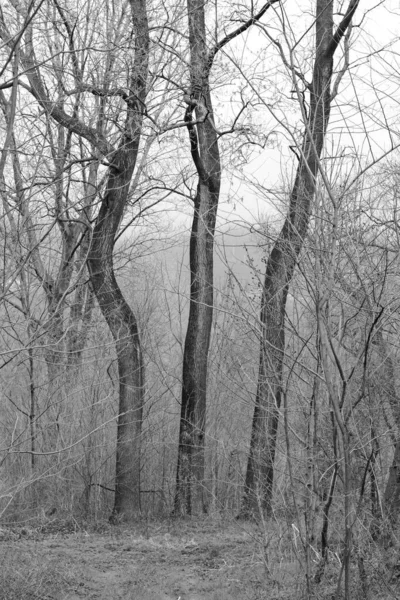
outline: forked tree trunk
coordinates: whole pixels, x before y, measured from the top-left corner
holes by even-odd
[[[260,319],[262,327],[258,380],[250,446],[241,516],[270,511],[274,474],[274,464],[279,416],[282,394],[282,382],[285,345],[285,315],[288,290],[307,231],[316,187],[316,180],[330,113],[331,101],[331,81],[333,69],[333,57],[339,43],[348,28],[359,1],[351,0],[346,13],[334,34],[333,29],[333,4],[331,0],[316,0],[316,34],[315,57],[312,81],[309,86],[310,106],[295,180],[290,198],[288,215],[268,259],[262,295]]]
[[[207,55],[204,4],[203,0],[188,0],[187,6],[189,22],[191,92],[187,99],[186,120],[189,132],[192,156],[198,175],[197,193],[194,202],[194,214],[190,242],[190,269],[191,277],[189,318],[184,350],[182,384],[182,395],[175,505],[175,513],[180,514],[197,514],[205,511],[207,502],[204,480],[204,455],[206,408],[207,364],[213,313],[213,250],[215,226],[220,186],[220,162],[217,135],[215,130],[209,86],[209,64]],[[196,125],[191,124],[193,111],[200,122]]]

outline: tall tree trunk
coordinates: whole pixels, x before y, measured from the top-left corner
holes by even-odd
[[[282,396],[282,382],[285,347],[285,315],[288,290],[307,231],[311,213],[311,205],[315,190],[320,158],[328,125],[331,103],[331,82],[333,67],[333,56],[340,41],[348,28],[359,1],[351,0],[345,15],[335,32],[333,32],[333,4],[331,0],[316,0],[316,34],[315,57],[312,81],[309,86],[310,106],[295,180],[290,198],[288,215],[268,259],[262,295],[260,320],[262,327],[258,381],[242,510],[242,516],[270,510],[274,475],[274,464],[280,405]]]
[[[215,56],[225,45],[255,24],[277,0],[268,1],[257,14],[253,14],[251,18],[219,41],[209,51],[206,42],[205,7],[203,0],[187,0],[189,28],[191,90],[183,97],[188,106],[185,117],[189,135],[192,157],[198,176],[198,183],[194,206],[194,213],[190,243],[190,261],[191,283],[189,319],[184,351],[182,383],[182,394],[175,504],[174,511],[178,514],[188,514],[204,512],[207,506],[204,476],[205,470],[204,459],[205,437],[207,366],[213,311],[213,252],[215,225],[220,191],[221,168],[218,144],[218,134],[215,127],[209,83],[209,76]],[[196,124],[192,123],[192,113],[195,112]]]
[[[204,483],[204,445],[206,410],[207,365],[213,307],[213,235],[215,224],[216,204],[213,197],[203,185],[199,184],[195,204],[195,211],[190,242],[191,298],[188,326],[185,343],[183,365],[182,396],[177,477],[177,490],[175,500],[175,512],[190,514],[206,511],[206,501]]]
[[[117,429],[116,469],[114,515],[118,515],[128,520],[133,519],[140,512],[140,442],[142,419],[144,387],[144,373],[140,339],[136,318],[121,292],[114,273],[113,258],[114,241],[126,206],[130,184],[136,163],[139,148],[147,81],[149,45],[149,34],[145,0],[131,0],[132,18],[135,30],[135,54],[125,128],[119,147],[112,159],[107,186],[95,224],[88,260],[90,279],[97,300],[115,341],[119,379],[119,413]]]
[[[192,157],[198,174],[197,192],[194,201],[194,214],[190,242],[190,269],[191,277],[189,318],[184,350],[182,382],[182,394],[175,504],[175,513],[180,514],[194,514],[206,511],[206,492],[204,482],[204,457],[206,406],[207,364],[213,313],[213,245],[220,186],[220,161],[217,136],[214,123],[209,85],[209,73],[210,65],[207,54],[204,3],[200,0],[188,0],[187,5],[189,26],[191,92],[184,98],[188,106],[185,117],[189,133]],[[197,125],[192,124],[192,111],[196,114]]]
[[[127,192],[135,163],[126,164],[121,171],[109,177],[107,189],[95,226],[88,261],[91,283],[102,313],[106,320],[115,341],[119,379],[119,411],[117,433],[116,470],[114,514],[122,515],[128,520],[136,516],[140,510],[140,443],[143,402],[143,364],[138,326],[134,313],[125,300],[116,280],[113,265],[113,251],[115,235],[125,206]],[[123,154],[130,150],[123,146],[113,161],[123,166]]]

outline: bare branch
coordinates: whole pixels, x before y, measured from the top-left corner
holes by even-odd
[[[185,120],[189,134],[190,144],[191,150],[191,154],[199,176],[200,180],[204,182],[207,178],[207,174],[202,160],[201,159],[198,146],[198,139],[197,134],[192,121],[192,107],[190,103],[186,110],[185,115]]]
[[[350,53],[350,39],[352,28],[352,24],[350,23],[346,32],[344,39],[344,63],[343,67],[339,72],[333,85],[331,96],[331,101],[336,97],[338,93],[338,89],[344,75],[349,68],[350,58],[349,59]]]
[[[239,27],[235,30],[216,43],[214,47],[210,51],[207,58],[207,67],[208,71],[211,69],[214,58],[217,53],[227,44],[235,38],[244,32],[261,19],[268,9],[274,4],[281,1],[279,0],[269,0],[261,9],[258,13],[249,19]]]
[[[108,157],[114,153],[114,149],[104,136],[94,129],[86,125],[76,117],[66,113],[60,104],[50,100],[44,85],[34,58],[35,56],[33,47],[32,30],[29,26],[27,33],[27,41],[28,53],[21,53],[21,59],[27,71],[27,76],[31,86],[31,92],[46,112],[60,124],[72,132],[83,137],[96,147],[101,154]]]
[[[341,22],[338,26],[328,47],[326,52],[328,56],[333,56],[338,45],[345,34],[347,29],[350,25],[352,18],[359,4],[359,0],[350,0],[348,8]]]

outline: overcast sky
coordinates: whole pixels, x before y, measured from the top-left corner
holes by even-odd
[[[400,25],[400,5],[398,0],[386,0],[382,2],[365,0],[360,3],[354,23],[350,52],[350,69],[341,82],[331,117],[326,146],[328,152],[345,154],[353,163],[353,157],[359,154],[359,168],[364,168],[366,164],[377,160],[389,150],[391,146],[399,143],[400,55],[399,41]],[[267,107],[258,106],[253,117],[255,123],[279,132],[273,139],[273,144],[262,151],[256,150],[243,170],[245,175],[259,184],[260,188],[256,191],[229,172],[229,165],[223,175],[223,189],[219,210],[219,223],[241,221],[256,223],[268,216],[274,218],[273,191],[290,185],[295,165],[294,154],[289,150],[291,130],[302,127],[300,112],[293,94],[293,113],[285,113],[290,93],[290,81],[283,74],[283,68],[274,48],[268,45],[266,37],[253,29],[226,52],[237,60],[247,55],[250,63],[257,56],[261,57],[259,68],[260,75],[263,70],[268,81],[274,81],[286,99],[282,111],[278,105],[273,111],[289,129],[276,123]],[[288,37],[300,42],[294,54],[301,64],[314,41],[314,30],[302,39],[302,35],[312,21],[309,11],[310,2],[291,3],[286,2],[287,20],[293,25]],[[339,66],[343,53],[340,48],[336,55],[335,65]],[[264,18],[274,32],[273,19]],[[280,34],[283,47],[285,41]],[[266,93],[266,104],[270,100]]]

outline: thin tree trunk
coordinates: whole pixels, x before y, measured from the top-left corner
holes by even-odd
[[[47,332],[44,342],[43,352],[47,370],[47,382],[46,401],[43,412],[46,416],[46,420],[43,426],[43,437],[44,449],[48,451],[57,450],[61,434],[60,427],[60,417],[63,407],[63,388],[65,371],[64,354],[64,347],[63,306],[63,302],[57,293],[47,292],[47,317],[46,328]],[[58,455],[48,457],[52,460],[60,458]]]
[[[67,358],[70,378],[73,373],[78,373],[82,365],[82,353],[85,347],[91,319],[94,302],[93,294],[90,286],[86,283],[80,283],[77,287],[72,305],[70,311],[70,323],[67,336]]]
[[[398,522],[400,510],[400,438],[398,434],[397,437],[392,463],[389,471],[389,475],[385,490],[384,499],[384,504],[387,515],[392,525],[394,525]]]
[[[177,491],[175,501],[175,512],[190,514],[206,511],[206,503],[204,483],[204,445],[206,409],[207,364],[213,309],[213,237],[216,207],[213,202],[212,195],[205,190],[199,190],[195,202],[195,211],[190,243],[191,289],[191,298],[189,319],[184,351],[182,396],[177,477]]]
[[[190,242],[190,266],[191,278],[189,318],[184,350],[182,384],[182,394],[175,504],[175,513],[180,514],[191,514],[205,512],[207,503],[204,479],[205,472],[204,459],[206,409],[207,364],[213,313],[213,250],[215,226],[220,186],[220,161],[217,136],[214,125],[211,98],[209,87],[209,65],[207,53],[204,5],[203,0],[188,0],[187,5],[189,26],[191,92],[185,100],[188,105],[185,117],[189,133],[192,156],[198,175],[197,193],[194,202],[194,214]],[[199,123],[195,126],[191,124],[193,110]]]
[[[66,339],[68,367],[72,368],[75,373],[79,371],[82,361],[82,353],[85,347],[88,332],[91,320],[94,303],[93,292],[90,285],[86,281],[88,277],[86,262],[90,247],[90,222],[92,215],[94,203],[97,195],[97,175],[99,166],[97,162],[91,162],[89,166],[89,175],[87,180],[84,185],[85,193],[84,210],[82,211],[81,218],[84,222],[84,226],[78,252],[78,256],[75,260],[75,269],[77,273],[78,280],[74,298],[70,310],[70,321]]]
[[[318,170],[329,118],[331,102],[331,82],[333,67],[333,56],[340,41],[348,28],[359,1],[351,0],[346,13],[337,30],[333,34],[333,5],[331,0],[316,0],[316,34],[315,57],[312,82],[310,86],[310,106],[295,180],[290,197],[289,211],[282,229],[268,258],[262,296],[260,318],[262,329],[258,380],[244,495],[241,516],[270,511],[274,474],[274,464],[279,416],[282,394],[282,383],[285,346],[285,315],[288,290],[306,235],[311,214],[311,204],[315,193]]]
[[[376,331],[377,342],[385,376],[385,386],[395,425],[395,442],[393,459],[389,471],[389,475],[384,494],[384,508],[390,522],[393,526],[398,522],[400,510],[400,404],[396,390],[396,384],[395,371],[392,358],[387,349],[381,330]]]
[[[36,394],[34,372],[34,364],[33,349],[28,347],[29,367],[29,388],[30,392],[29,411],[29,421],[30,439],[31,461],[31,466],[32,474],[34,473],[36,464],[36,398]]]
[[[400,510],[400,403],[396,389],[396,381],[394,364],[381,330],[377,328],[374,334],[374,344],[377,348],[381,363],[381,368],[374,384],[377,396],[376,405],[377,411],[383,411],[387,425],[391,429],[390,433],[394,446],[394,451],[392,463],[390,467],[388,480],[385,489],[383,502],[386,514],[392,525],[396,524]],[[343,288],[358,301],[366,300],[371,314],[374,314],[374,307],[366,288],[364,297],[359,299],[349,285],[342,281]],[[371,460],[371,496],[373,496],[372,507],[375,503],[374,489],[376,485],[374,470],[374,462]],[[373,527],[378,528],[378,522],[381,518],[375,506],[373,513],[376,521]],[[389,407],[394,423],[394,428],[387,418],[387,406]],[[372,435],[372,442],[373,448],[377,444],[376,440]],[[378,412],[375,417],[379,418]]]

